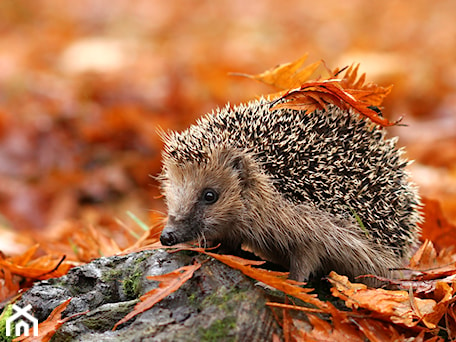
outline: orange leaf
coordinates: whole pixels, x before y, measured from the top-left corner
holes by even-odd
[[[47,319],[38,325],[39,336],[33,336],[33,326],[29,332],[29,336],[25,336],[23,335],[12,340],[15,342],[25,341],[23,342],[46,342],[51,340],[58,328],[62,325],[67,321],[75,317],[86,313],[87,312],[80,313],[67,317],[63,319],[61,317],[62,312],[66,309],[71,300],[71,297],[56,307],[51,313]]]
[[[281,272],[271,271],[259,268],[252,268],[251,265],[260,265],[264,263],[264,261],[256,261],[244,259],[236,256],[212,253],[202,248],[188,247],[183,246],[185,250],[190,250],[206,254],[235,269],[239,270],[246,275],[287,294],[323,309],[326,307],[326,304],[318,299],[316,294],[310,294],[314,289],[300,287],[306,283],[304,283],[292,280],[287,278],[289,272]]]
[[[246,275],[252,278],[262,282],[276,289],[294,297],[321,308],[325,308],[325,303],[320,301],[315,294],[309,294],[314,289],[304,288],[300,287],[305,283],[298,282],[287,278],[288,273],[270,271],[251,267],[251,261],[237,257],[228,255],[221,255],[205,251],[201,249],[200,250],[206,254],[226,264],[231,267],[239,270]]]
[[[285,342],[289,342],[290,341],[290,337],[293,332],[293,323],[291,318],[288,312],[288,310],[284,309],[283,310],[283,321],[282,328]],[[287,302],[287,298],[285,298],[286,303]]]
[[[422,226],[422,240],[429,239],[438,247],[438,249],[446,247],[456,246],[456,226],[450,223],[444,215],[439,201],[427,198],[422,199],[424,206],[422,210],[424,214],[425,219],[421,226]]]
[[[393,326],[381,321],[373,319],[365,318],[351,318],[357,324],[368,340],[372,342],[395,341],[406,341],[405,337],[398,332]]]
[[[126,252],[141,250],[141,246],[145,246],[150,244],[159,242],[160,236],[166,222],[166,217],[164,214],[156,212],[151,212],[150,216],[150,220],[152,224],[147,231],[144,232],[141,236],[134,244],[123,251],[122,254]]]
[[[331,303],[327,303],[326,313],[328,313],[332,316],[332,325],[328,322],[312,314],[308,315],[307,316],[313,327],[312,331],[294,329],[294,334],[295,340],[299,340],[303,339],[307,341],[311,340],[320,341],[331,341],[343,339],[345,341],[363,341],[364,339],[357,326],[352,324],[351,324],[352,312],[342,311],[335,308]],[[308,313],[325,313],[324,311],[318,309],[314,309],[306,307],[275,303],[266,303],[270,306],[277,307],[281,307],[285,309],[290,309],[307,312]]]
[[[164,298],[178,289],[189,279],[193,276],[193,273],[201,267],[201,264],[197,263],[196,264],[182,267],[167,274],[147,277],[148,279],[160,281],[159,287],[152,290],[140,297],[140,302],[136,304],[134,310],[128,314],[122,319],[115,324],[112,330],[116,329],[118,325],[126,322],[137,315],[149,309]]]
[[[20,284],[19,280],[14,281],[13,278],[11,271],[8,269],[0,267],[0,274],[4,275],[2,280],[1,278],[0,281],[3,280],[2,286],[0,286],[0,302],[3,302],[12,297],[18,292],[20,288]]]
[[[388,121],[387,119],[382,117],[375,111],[369,108],[369,104],[364,103],[358,100],[351,94],[347,90],[343,89],[338,79],[329,79],[329,80],[306,82],[299,88],[291,90],[281,97],[272,108],[273,109],[285,108],[299,110],[306,110],[310,112],[312,108],[308,108],[309,97],[308,93],[310,92],[315,100],[315,94],[320,95],[320,99],[328,104],[332,104],[344,109],[351,109],[368,118],[374,123],[383,126],[391,126],[397,124],[400,120],[393,122]],[[325,106],[320,106],[319,109],[325,109]],[[282,100],[286,100],[282,102],[277,102]]]
[[[451,303],[451,304],[448,309],[446,316],[447,326],[447,330],[449,335],[449,339],[452,340],[456,339],[456,307],[455,303]]]
[[[433,311],[423,316],[423,321],[426,326],[432,329],[437,327],[438,323],[445,314],[446,313],[451,300],[453,299],[454,292],[452,288],[447,283],[443,282],[437,282],[435,291],[434,292],[434,298],[439,301]]]
[[[58,277],[66,274],[72,265],[62,262],[64,260],[64,256],[46,255],[28,262],[28,264],[16,264],[13,262],[15,258],[3,259],[0,258],[0,268],[7,269],[13,274],[19,275],[23,277],[42,280],[54,277]]]
[[[39,244],[35,244],[24,253],[21,255],[10,257],[9,260],[14,264],[23,266],[27,264],[30,261],[37,251],[39,247]]]
[[[269,98],[278,98],[279,103],[272,108],[284,108],[300,110],[311,112],[317,109],[326,109],[326,104],[333,104],[344,109],[351,109],[368,118],[374,123],[383,126],[391,126],[399,122],[390,122],[381,116],[369,106],[381,106],[384,99],[391,91],[392,86],[382,87],[371,82],[367,84],[365,73],[358,77],[359,64],[350,66],[340,80],[337,76],[343,71],[338,69],[332,72],[320,61],[302,68],[308,56],[307,54],[294,62],[283,64],[256,75],[239,74],[251,78],[287,91],[284,93],[274,94]],[[310,80],[320,66],[324,67],[322,74]]]
[[[28,281],[23,280],[42,280],[54,277],[59,277],[66,274],[70,268],[76,265],[65,260],[65,255],[53,255],[55,254],[44,255],[33,259],[38,249],[39,245],[35,245],[21,255],[10,257],[6,257],[0,252],[0,284],[3,284],[0,288],[0,302],[10,297],[20,289],[32,284]]]
[[[100,252],[101,256],[111,256],[116,254],[120,252],[121,250],[120,248],[114,240],[103,234],[98,230],[96,229],[91,225],[88,227],[90,233],[93,238],[98,244],[98,249]]]
[[[433,279],[442,278],[447,276],[456,275],[456,256],[452,249],[442,249],[438,254],[436,251],[431,241],[426,240],[412,257],[410,261],[409,267],[420,272],[420,275],[415,278],[420,279]]]
[[[363,103],[367,106],[381,106],[384,99],[392,90],[392,85],[386,87],[382,87],[377,85],[373,83],[369,83],[365,84],[366,74],[364,73],[358,78],[357,73],[358,75],[359,64],[352,64],[346,71],[344,76],[340,82],[341,87],[349,93],[358,101]],[[335,70],[334,75],[335,75],[339,72]]]
[[[357,308],[359,307],[370,310],[377,316],[397,324],[402,324],[409,327],[414,327],[427,315],[433,314],[437,306],[435,300],[415,298],[406,291],[398,291],[379,289],[368,289],[366,285],[349,282],[347,276],[341,276],[334,272],[331,272],[329,278],[332,285],[331,291],[334,296],[343,299],[349,308]]]
[[[313,328],[310,332],[305,331],[304,329],[300,330],[301,335],[301,339],[296,340],[313,341],[345,341],[350,342],[365,341],[365,339],[359,331],[349,324],[345,323],[345,322],[334,319],[334,326],[331,326],[331,324],[324,320],[314,315],[308,315],[308,318]]]
[[[319,61],[302,68],[309,54],[305,54],[304,56],[293,62],[279,65],[257,75],[241,74],[233,74],[254,79],[277,88],[283,90],[299,87],[306,81],[310,79],[310,78],[322,63],[322,61]]]

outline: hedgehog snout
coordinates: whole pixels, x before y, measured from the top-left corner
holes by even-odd
[[[162,233],[160,237],[160,241],[162,245],[166,246],[170,246],[174,245],[178,243],[176,235],[171,231],[166,231],[166,228],[165,228]]]
[[[168,221],[161,234],[160,239],[161,244],[165,246],[170,246],[174,245],[178,243],[178,239],[176,233],[175,220],[175,216],[171,215],[168,216]]]
[[[171,246],[180,243],[191,241],[195,239],[198,231],[199,231],[199,222],[191,215],[187,217],[183,218],[177,218],[173,215],[168,215],[168,221],[161,234],[160,238],[161,244],[167,246]]]

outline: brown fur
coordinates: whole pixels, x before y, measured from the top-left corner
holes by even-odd
[[[352,278],[363,274],[390,275],[389,269],[400,266],[401,262],[390,246],[384,246],[374,242],[353,218],[334,215],[318,209],[311,203],[294,203],[285,197],[275,189],[270,178],[264,171],[251,153],[228,147],[221,147],[210,152],[205,163],[190,162],[179,165],[165,155],[162,183],[169,211],[169,219],[162,236],[173,234],[173,243],[192,241],[198,241],[203,244],[209,241],[222,243],[227,249],[236,250],[243,244],[267,260],[280,264],[290,270],[290,277],[302,281],[307,280],[311,276],[324,275],[333,270]],[[206,188],[215,189],[219,194],[219,200],[211,205],[201,204],[201,192]]]

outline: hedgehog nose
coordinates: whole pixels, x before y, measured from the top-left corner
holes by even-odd
[[[167,246],[171,246],[176,244],[177,243],[177,239],[174,233],[172,232],[167,232],[165,228],[160,237],[160,241],[162,245]]]

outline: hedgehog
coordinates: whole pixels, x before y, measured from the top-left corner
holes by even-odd
[[[329,104],[326,109],[310,112],[292,109],[274,109],[268,100],[260,99],[233,107],[229,105],[204,116],[183,132],[164,132],[163,169],[159,177],[168,210],[167,222],[160,236],[161,245],[168,246],[186,242],[196,242],[205,247],[218,245],[222,252],[237,255],[244,249],[251,251],[263,259],[282,266],[290,272],[290,278],[300,281],[309,281],[326,275],[332,270],[353,279],[361,275],[372,274],[381,277],[391,277],[391,270],[401,267],[418,243],[421,204],[416,186],[411,182],[406,166],[410,163],[404,156],[403,148],[397,148],[397,137],[387,139],[385,129],[372,123],[355,112]]]

